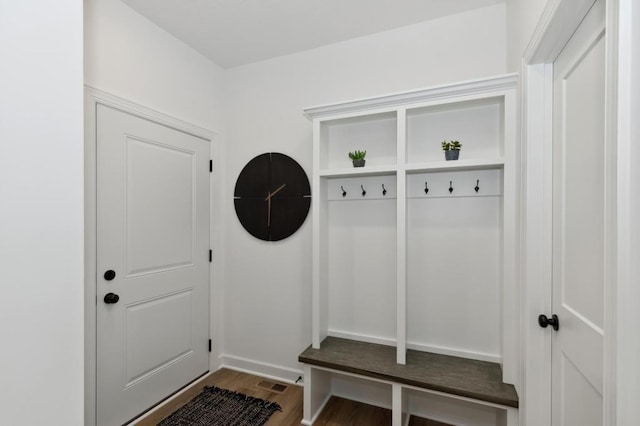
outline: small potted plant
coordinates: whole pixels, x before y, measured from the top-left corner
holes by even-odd
[[[364,151],[357,150],[353,152],[349,152],[348,157],[352,160],[354,168],[355,167],[363,167],[365,166],[365,162],[366,150]]]
[[[458,160],[460,151],[462,145],[459,141],[455,140],[448,142],[445,140],[441,142],[442,148],[445,153],[445,157],[447,161],[452,160]]]

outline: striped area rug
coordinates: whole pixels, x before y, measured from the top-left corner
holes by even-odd
[[[262,426],[275,411],[282,411],[279,404],[246,395],[241,393],[212,386],[206,386],[203,391],[181,408],[160,422],[157,426]]]

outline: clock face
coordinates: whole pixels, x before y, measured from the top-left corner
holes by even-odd
[[[237,216],[244,228],[252,235],[262,240],[269,241],[278,241],[286,238],[296,232],[304,222],[310,208],[311,196],[309,181],[302,167],[292,158],[280,153],[265,153],[254,158],[245,165],[237,180],[234,192],[234,203]]]

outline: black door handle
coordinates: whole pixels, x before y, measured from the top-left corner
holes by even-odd
[[[104,274],[104,279],[108,281],[110,281],[114,279],[116,275],[116,272],[113,270],[107,270]]]
[[[104,299],[103,299],[106,304],[114,304],[118,302],[119,301],[119,297],[117,294],[111,293],[107,293],[104,297]]]
[[[551,318],[548,318],[546,315],[542,314],[538,316],[538,323],[540,327],[545,328],[550,325],[554,328],[553,329],[557,331],[559,328],[559,319],[557,315],[553,314]]]

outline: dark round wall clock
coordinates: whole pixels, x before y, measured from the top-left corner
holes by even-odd
[[[264,153],[250,160],[244,167],[240,173],[235,186],[234,195],[234,203],[237,216],[246,231],[255,237],[267,241],[278,241],[288,237],[297,231],[304,222],[310,208],[311,196],[309,181],[306,174],[302,168],[295,160],[288,156],[280,153]]]

